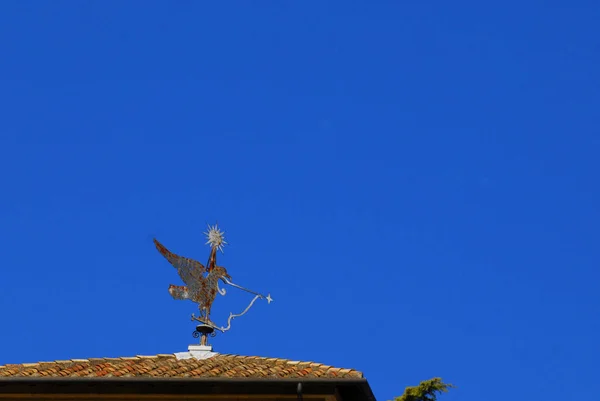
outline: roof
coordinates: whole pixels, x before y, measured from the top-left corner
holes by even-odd
[[[141,356],[118,358],[75,359],[62,361],[0,365],[0,378],[16,378],[20,377],[43,378],[188,378],[277,379],[305,378],[310,379],[363,379],[363,373],[352,369],[337,368],[319,363],[294,361],[284,359],[218,354],[205,359],[190,358],[182,359],[173,354],[161,354],[152,356]]]

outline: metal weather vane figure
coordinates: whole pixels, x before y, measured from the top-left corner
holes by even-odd
[[[244,314],[248,311],[257,299],[266,299],[269,304],[272,300],[270,294],[266,296],[247,289],[231,282],[231,277],[224,267],[216,265],[217,250],[223,252],[223,246],[227,244],[224,238],[224,233],[215,225],[209,226],[205,234],[208,240],[206,244],[210,245],[211,251],[206,267],[196,260],[174,254],[154,238],[154,243],[157,249],[177,271],[186,286],[169,285],[169,292],[174,299],[181,300],[190,300],[198,304],[200,313],[197,318],[193,313],[191,318],[223,333],[231,328],[231,320]],[[236,314],[230,313],[226,327],[219,327],[210,320],[210,311],[217,294],[226,295],[225,289],[220,289],[218,285],[219,279],[224,283],[256,295],[243,312]]]

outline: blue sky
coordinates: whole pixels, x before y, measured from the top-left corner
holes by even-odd
[[[191,1],[5,1],[0,2],[0,166],[1,170],[0,237],[3,265],[0,281],[0,363],[180,352],[191,342],[193,304],[171,300],[166,288],[180,279],[153,247],[153,235],[176,252],[203,261],[209,256],[202,233],[207,223],[220,222],[230,244],[219,259],[239,284],[272,294],[275,303],[259,303],[228,332],[212,341],[217,352],[315,361],[363,370],[379,400],[388,400],[420,381],[437,375],[459,386],[443,400],[595,399],[600,349],[598,270],[600,259],[599,121],[600,3],[593,1],[458,1],[288,2],[278,1],[197,2]],[[246,306],[249,296],[232,291],[215,302],[213,316],[217,321]]]

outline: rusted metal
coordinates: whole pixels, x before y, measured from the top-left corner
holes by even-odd
[[[174,299],[181,300],[191,300],[199,305],[200,313],[198,320],[202,322],[210,322],[210,311],[218,290],[217,281],[223,277],[232,279],[225,268],[220,266],[215,266],[206,276],[203,276],[205,269],[201,263],[193,259],[182,257],[171,252],[163,245],[158,240],[154,239],[155,246],[160,253],[175,267],[186,286],[178,286],[171,284],[169,287],[169,292]]]
[[[223,247],[226,243],[224,239],[224,234],[216,225],[208,227],[206,234],[211,250],[206,267],[196,260],[180,256],[170,251],[155,238],[154,243],[158,251],[166,258],[168,262],[176,268],[181,279],[187,285],[181,286],[171,284],[168,291],[175,300],[190,300],[198,304],[199,316],[192,315],[192,320],[198,321],[211,328],[224,332],[230,329],[232,319],[241,316],[247,312],[257,299],[266,299],[269,304],[272,300],[270,293],[266,296],[247,289],[231,282],[231,277],[225,268],[217,265],[217,251],[223,252]],[[220,289],[218,285],[219,279],[224,283],[256,295],[243,312],[236,314],[230,313],[226,327],[220,327],[211,321],[210,316],[211,308],[217,294],[226,295],[225,289]],[[202,333],[201,344],[206,346],[206,334]]]

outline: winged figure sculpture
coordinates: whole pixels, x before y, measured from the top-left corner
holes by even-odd
[[[193,259],[180,256],[170,251],[162,244],[158,240],[154,239],[154,243],[157,249],[167,260],[172,265],[176,268],[180,277],[186,285],[185,286],[169,285],[169,292],[174,299],[181,300],[190,300],[198,304],[200,316],[196,319],[202,322],[209,323],[211,318],[209,318],[211,307],[216,296],[219,291],[218,284],[219,279],[232,279],[225,268],[221,266],[216,266],[216,252],[219,246],[213,246],[207,267]],[[204,273],[209,273],[205,276],[204,277]]]
[[[193,259],[180,256],[170,251],[155,238],[154,243],[157,249],[177,271],[186,286],[180,286],[171,284],[168,291],[175,300],[190,300],[198,304],[200,313],[199,318],[192,314],[192,319],[199,321],[212,328],[224,332],[230,329],[232,319],[244,315],[252,306],[257,299],[264,299],[270,304],[273,300],[269,294],[266,296],[231,282],[231,277],[223,266],[216,266],[216,258],[218,249],[222,252],[223,247],[226,243],[224,239],[224,234],[215,223],[214,227],[209,225],[206,234],[211,250],[208,262],[206,266]],[[217,326],[210,319],[211,308],[217,294],[225,295],[225,290],[218,287],[219,281],[255,295],[243,312],[235,314],[230,313],[226,326]],[[206,334],[203,334],[203,341],[206,342]]]

